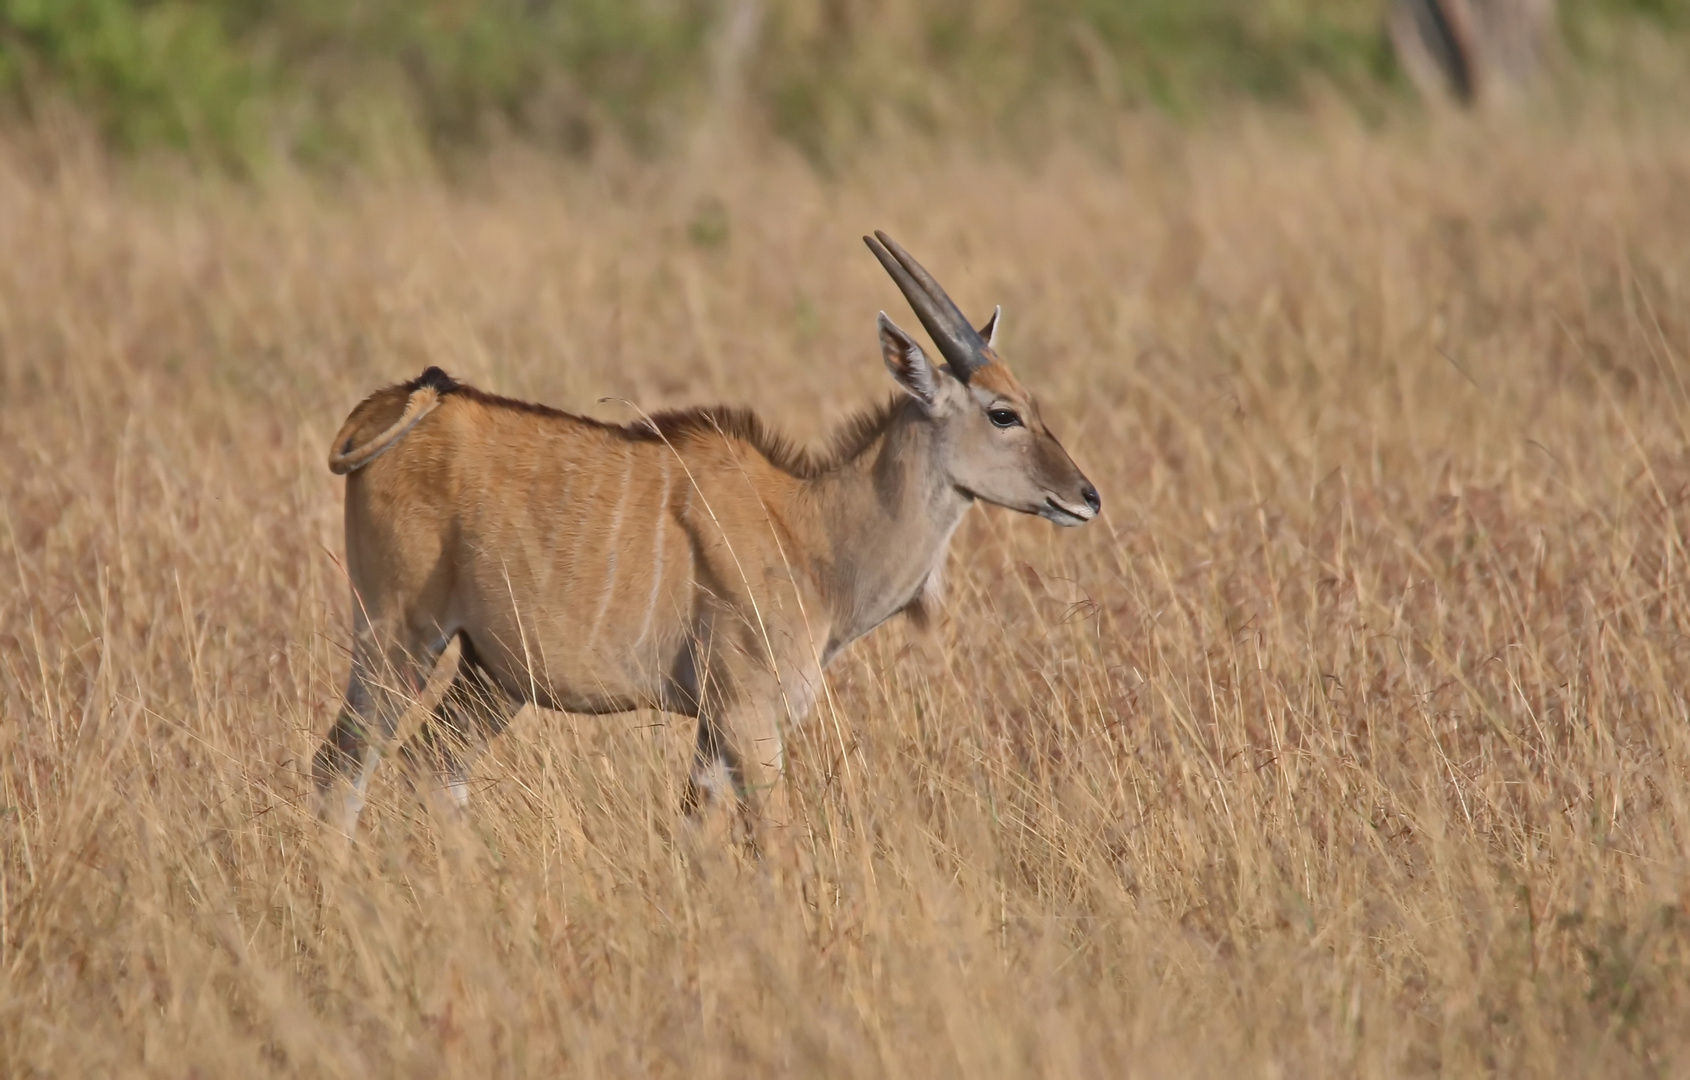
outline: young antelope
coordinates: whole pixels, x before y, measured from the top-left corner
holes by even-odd
[[[819,695],[823,669],[849,645],[899,612],[923,618],[933,600],[949,539],[976,500],[1076,527],[1099,515],[1101,497],[1047,428],[1035,402],[993,350],[999,313],[976,331],[932,277],[896,243],[880,232],[865,240],[912,306],[946,362],[938,364],[882,311],[877,320],[884,360],[902,393],[845,425],[824,454],[796,450],[745,410],[713,408],[666,413],[620,426],[479,392],[432,367],[410,382],[378,391],[356,407],[334,440],[329,468],[345,476],[345,561],[353,591],[353,657],[344,705],[313,761],[320,812],[351,833],[374,769],[403,715],[454,638],[462,644],[457,672],[422,728],[402,750],[414,767],[437,772],[460,805],[473,757],[524,703],[593,715],[653,707],[697,718],[696,751],[686,802],[689,813],[707,793],[730,796],[751,821],[783,771],[783,727],[804,717]]]

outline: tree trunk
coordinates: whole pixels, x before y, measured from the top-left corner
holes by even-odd
[[[1424,96],[1452,99],[1463,105],[1485,105],[1516,97],[1530,88],[1552,57],[1556,41],[1555,0],[1391,0],[1388,25],[1393,47],[1410,78]]]

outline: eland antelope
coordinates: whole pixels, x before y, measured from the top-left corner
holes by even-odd
[[[457,672],[422,728],[402,749],[413,766],[436,770],[460,805],[472,756],[526,703],[594,715],[649,707],[696,717],[696,752],[685,805],[729,785],[742,813],[752,815],[783,769],[783,726],[803,718],[818,696],[823,669],[847,646],[899,612],[923,620],[933,604],[950,537],[973,502],[983,501],[1074,527],[1099,514],[1101,497],[1045,425],[1035,402],[993,351],[999,312],[977,331],[929,274],[893,240],[879,232],[864,240],[892,276],[947,363],[938,364],[882,311],[877,320],[884,360],[903,393],[845,424],[824,452],[797,450],[748,411],[715,408],[662,413],[627,425],[612,425],[475,390],[432,366],[417,379],[376,392],[357,406],[333,441],[329,468],[345,477],[345,541],[354,612],[352,668],[343,708],[313,761],[320,810],[351,833],[373,770],[408,707],[454,638],[461,643]]]

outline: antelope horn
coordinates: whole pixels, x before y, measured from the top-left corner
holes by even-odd
[[[863,237],[864,241],[896,283],[956,375],[965,382],[973,372],[996,358],[993,351],[948,295],[921,265],[883,231],[876,230],[874,237]]]

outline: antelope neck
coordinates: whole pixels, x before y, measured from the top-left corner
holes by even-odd
[[[948,542],[972,500],[950,483],[942,466],[944,447],[941,433],[912,400],[861,455],[811,482],[812,493],[832,541],[831,562],[820,568],[824,593],[832,610],[830,651],[837,651],[894,615],[919,596],[930,575],[941,570]]]

